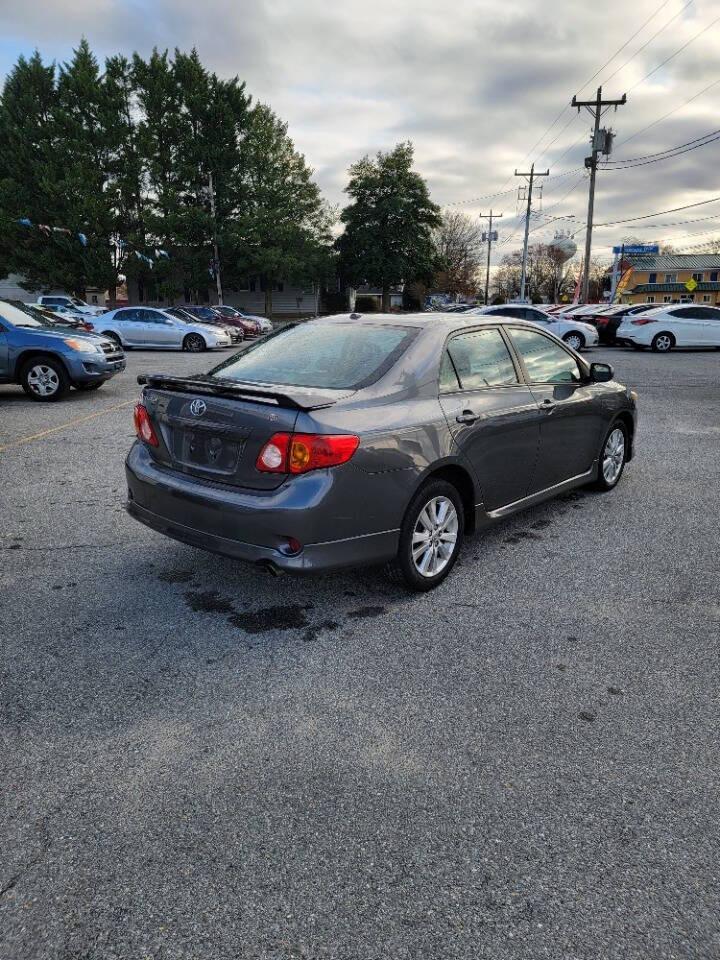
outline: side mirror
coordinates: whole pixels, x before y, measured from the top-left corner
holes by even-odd
[[[609,364],[596,362],[591,364],[590,371],[590,378],[592,382],[607,382],[612,380],[614,376],[614,372],[613,367]]]

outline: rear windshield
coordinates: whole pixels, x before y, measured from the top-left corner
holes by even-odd
[[[230,358],[211,372],[211,376],[245,382],[334,389],[358,389],[378,379],[396,362],[418,332],[414,329],[404,327],[360,325],[340,323],[327,324],[309,323],[287,328],[253,345],[240,355]]]

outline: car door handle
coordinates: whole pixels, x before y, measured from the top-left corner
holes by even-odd
[[[541,403],[541,409],[545,412],[550,413],[556,408],[556,403],[550,399],[546,398]]]
[[[479,417],[472,410],[466,409],[455,418],[458,423],[473,424]]]

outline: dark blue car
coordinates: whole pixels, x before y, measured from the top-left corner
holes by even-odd
[[[0,300],[0,383],[18,383],[32,399],[43,401],[56,401],[65,397],[72,386],[80,390],[95,390],[117,373],[125,369],[125,357],[121,346],[109,339],[61,325],[45,319],[30,309],[24,310]]]

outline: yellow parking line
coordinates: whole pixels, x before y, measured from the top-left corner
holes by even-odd
[[[41,432],[23,437],[0,446],[0,453],[17,446],[39,439],[48,435],[91,420],[107,413],[113,412],[132,404],[139,402],[135,399],[101,410],[86,416],[72,420],[60,425]]]

